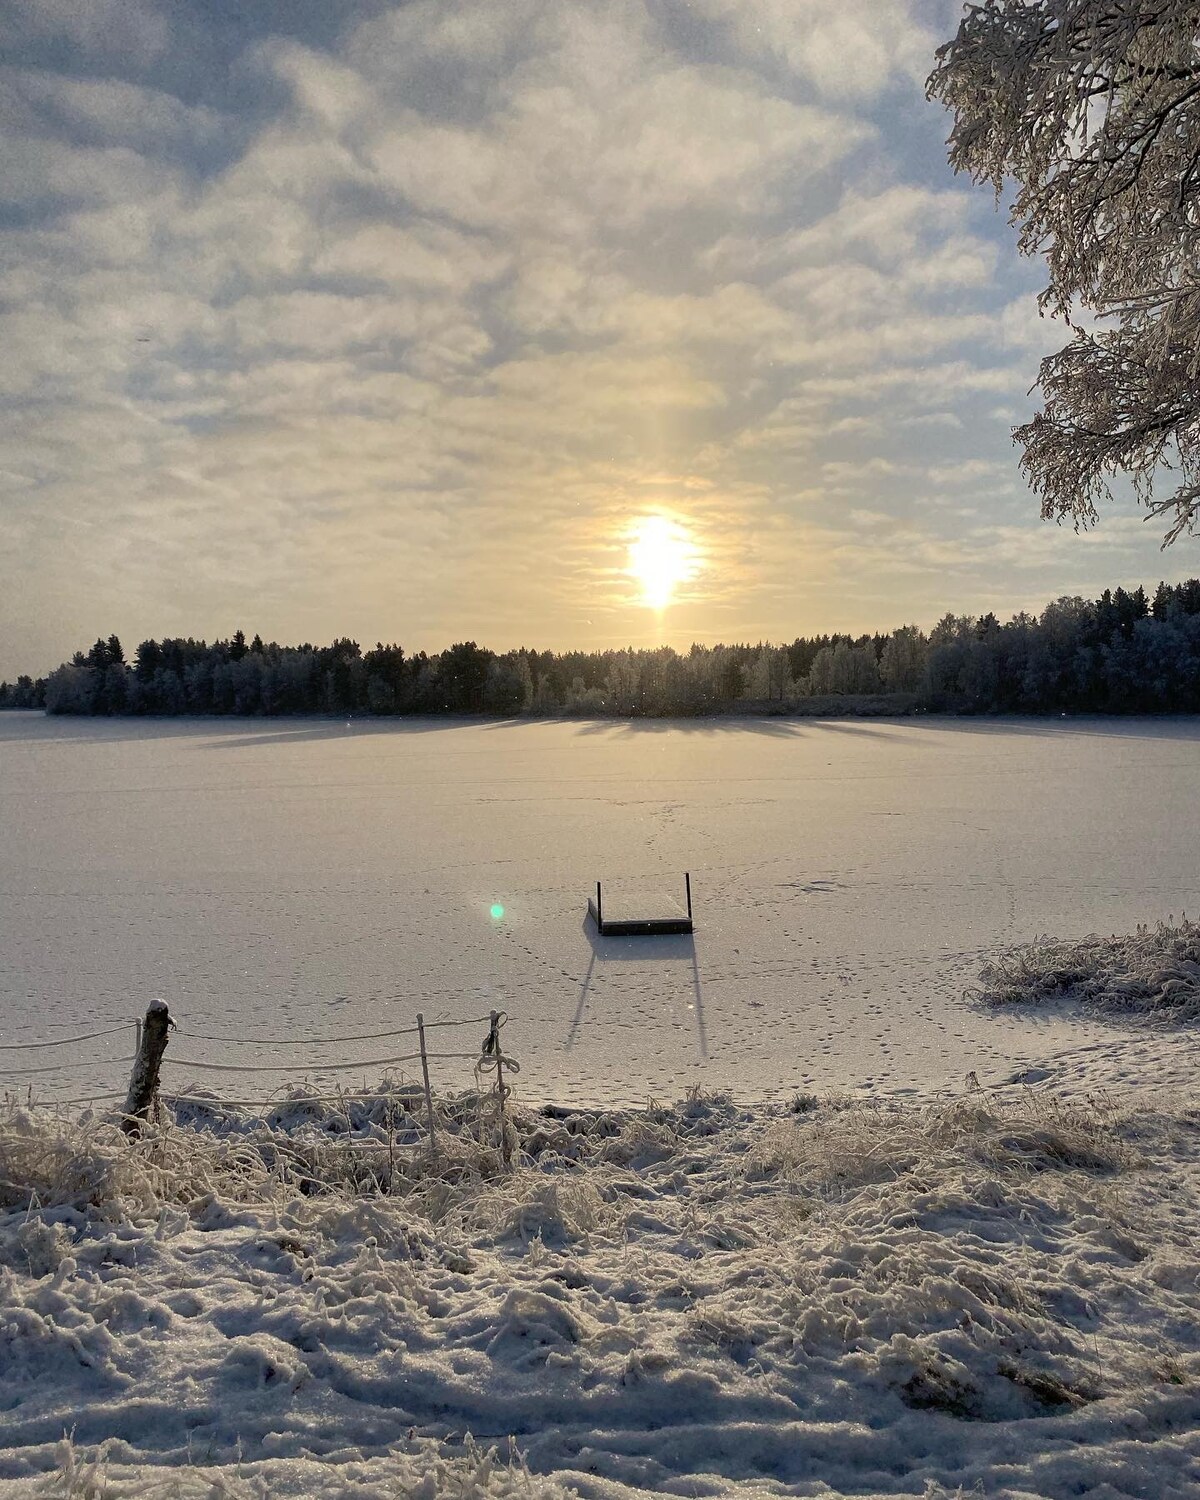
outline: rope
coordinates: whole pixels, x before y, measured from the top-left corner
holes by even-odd
[[[33,1100],[33,1106],[37,1108],[56,1108],[104,1102],[114,1102],[118,1096],[110,1093],[102,1096],[91,1096],[83,1098],[43,1100],[37,1099]],[[19,1137],[23,1140],[28,1138]]]
[[[33,1043],[0,1043],[0,1052],[70,1046],[114,1034],[127,1029],[131,1022],[126,1023],[84,1035]]]
[[[456,1052],[452,1053],[440,1053],[428,1052],[426,1055],[429,1060],[465,1060],[478,1061],[481,1055],[479,1052],[463,1053]]]
[[[481,1025],[490,1024],[491,1017],[490,1013],[485,1016],[460,1021],[450,1020],[431,1021],[424,1024],[426,1030],[436,1027],[469,1025]],[[507,1012],[499,1012],[503,1019],[499,1024],[503,1024],[507,1018]]]
[[[372,1041],[417,1034],[416,1026],[382,1033],[352,1034],[321,1038],[287,1038],[248,1037],[237,1035],[200,1033],[180,1027],[180,1034],[196,1039],[259,1046],[310,1046],[331,1045],[344,1042]],[[459,1026],[489,1024],[490,1016],[469,1019],[432,1021],[424,1023],[426,1031],[435,1027]]]
[[[187,1058],[163,1056],[162,1063],[180,1067],[188,1067],[201,1071],[232,1073],[269,1073],[308,1072],[323,1073],[388,1066],[420,1060],[420,1052],[385,1058],[366,1059],[343,1063],[328,1063],[285,1065],[236,1065],[211,1063]],[[460,1053],[426,1053],[427,1058],[433,1060],[479,1060],[478,1052]]]
[[[284,1039],[219,1035],[195,1032],[181,1027],[178,1034],[189,1038],[218,1042],[235,1043],[241,1045],[291,1047],[331,1045],[343,1042],[373,1041],[418,1034],[416,1026],[383,1033],[355,1034],[322,1038],[296,1038]]]
[[[356,1069],[378,1067],[419,1060],[420,1054],[414,1053],[380,1059],[368,1059],[346,1063],[279,1065],[236,1065],[211,1063],[185,1058],[164,1056],[163,1062],[176,1066],[193,1068],[197,1070],[230,1073],[265,1073],[350,1071]],[[463,1054],[473,1057],[477,1054]]]
[[[314,1103],[336,1103],[353,1105],[364,1101],[396,1100],[396,1093],[365,1093],[357,1092],[352,1095],[326,1093],[264,1100],[251,1100],[181,1094],[162,1094],[162,1102],[172,1105],[183,1103],[200,1105],[215,1110],[238,1108],[271,1110]],[[37,1108],[57,1108],[105,1102],[117,1103],[118,1096],[113,1094],[69,1099],[34,1100]],[[12,1137],[13,1140],[25,1140],[25,1137]]]
[[[131,1059],[103,1059],[100,1063],[94,1060],[20,1069],[0,1068],[0,1078],[23,1077],[51,1073],[95,1068],[104,1062],[113,1061],[131,1061]]]
[[[420,1062],[420,1052],[408,1052],[398,1058],[361,1058],[356,1062],[288,1062],[284,1064],[264,1064],[260,1062],[202,1062],[197,1058],[170,1058],[163,1056],[162,1062],[176,1068],[195,1068],[201,1073],[350,1073],[356,1068],[389,1068],[400,1062]],[[424,1056],[432,1062],[478,1062],[478,1052],[429,1052]],[[52,1068],[46,1068],[46,1073],[52,1073]]]
[[[61,1101],[61,1103],[73,1106],[83,1104],[89,1104],[107,1102],[114,1102],[122,1096],[115,1096],[110,1094],[99,1096],[91,1096],[86,1098]]]

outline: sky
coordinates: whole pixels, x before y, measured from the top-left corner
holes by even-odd
[[[1053,597],[1200,572],[1189,542],[1160,553],[1161,528],[1126,503],[1085,536],[1043,521],[1018,469],[1010,428],[1030,414],[1038,360],[1067,337],[1037,314],[1042,267],[1019,258],[1003,207],[946,166],[947,114],[923,98],[934,50],[958,25],[953,0],[412,0],[204,0],[20,0],[0,10],[0,351],[0,677],[47,670],[100,635],[228,637],[236,628],[288,643],[350,637],[433,651],[467,638],[498,649],[707,643],[932,624],[942,613],[1036,609]],[[643,521],[685,541],[690,565],[669,601],[635,575]]]

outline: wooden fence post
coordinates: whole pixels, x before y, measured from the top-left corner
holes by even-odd
[[[137,1134],[148,1116],[150,1108],[157,1094],[161,1061],[166,1047],[171,1023],[167,1005],[161,998],[151,1001],[140,1029],[139,1047],[132,1070],[122,1126],[126,1134]]]
[[[423,1013],[418,1013],[416,1018],[418,1031],[420,1056],[423,1075],[425,1100],[427,1109],[428,1132],[431,1150],[433,1149],[435,1137],[435,1122],[424,1030]]]
[[[496,1072],[498,1107],[498,1119],[502,1159],[506,1167],[511,1165],[511,1156],[506,1127],[506,1116],[505,1103],[506,1089],[504,1081],[504,1059],[500,1041],[499,1020],[499,1012],[492,1010],[490,1014],[490,1027],[489,1040],[494,1037],[495,1043],[494,1052]]]

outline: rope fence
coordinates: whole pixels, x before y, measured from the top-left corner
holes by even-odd
[[[426,1022],[419,1012],[416,1026],[382,1032],[323,1038],[258,1038],[180,1031],[162,1000],[154,1000],[143,1019],[118,1024],[94,1033],[33,1043],[0,1043],[0,1083],[98,1067],[97,1060],[70,1061],[40,1066],[10,1068],[3,1065],[3,1055],[38,1048],[71,1047],[135,1028],[136,1044],[129,1083],[121,1124],[128,1134],[136,1134],[159,1100],[159,1081],[163,1065],[195,1072],[246,1075],[322,1075],[390,1068],[418,1061],[421,1065],[427,1133],[431,1147],[437,1135],[429,1063],[473,1062],[477,1087],[487,1078],[496,1103],[501,1150],[506,1164],[510,1156],[505,1119],[505,1100],[511,1091],[503,1074],[520,1072],[519,1062],[502,1051],[499,1032],[508,1020],[506,1012],[492,1010],[487,1016]],[[310,1061],[292,1064],[249,1064],[211,1062],[203,1059],[165,1055],[171,1030],[194,1039],[248,1046],[284,1046],[314,1049],[345,1043],[388,1040],[403,1036],[416,1036],[419,1050],[401,1054],[344,1061]],[[306,1094],[265,1100],[228,1099],[205,1095],[167,1092],[169,1102],[213,1109],[230,1108],[274,1110],[314,1103],[348,1103],[345,1093]],[[489,1030],[477,1051],[430,1051],[424,1035],[428,1029],[486,1025]],[[114,1101],[116,1089],[109,1094],[48,1101],[58,1108]],[[355,1093],[355,1103],[395,1098],[390,1092]]]

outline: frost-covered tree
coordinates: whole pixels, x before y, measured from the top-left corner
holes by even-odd
[[[928,652],[928,644],[924,635],[916,625],[899,627],[887,638],[879,664],[880,677],[883,685],[890,692],[906,692],[917,690],[923,680]]]
[[[748,665],[745,675],[745,693],[748,698],[761,701],[782,700],[787,696],[790,683],[788,656],[786,650],[768,645],[761,646],[756,658]]]
[[[481,712],[489,666],[494,657],[492,651],[479,647],[473,640],[454,644],[440,656],[439,679],[444,707],[454,712]]]
[[[34,680],[29,674],[20,674],[14,684],[0,681],[0,708],[29,709],[44,707],[47,683],[44,679]]]
[[[834,647],[828,644],[821,647],[813,658],[808,678],[808,691],[815,696],[822,696],[832,692]]]
[[[45,701],[46,711],[50,714],[85,714],[91,712],[91,688],[92,674],[75,661],[62,665],[50,673],[47,679]]]
[[[1050,276],[1041,307],[1068,320],[1075,332],[1072,341],[1042,362],[1039,380],[1045,408],[1014,434],[1024,449],[1022,467],[1041,499],[1043,517],[1089,525],[1116,475],[1127,475],[1150,514],[1169,519],[1164,544],[1200,529],[1200,15],[1200,5],[1190,0],[988,0],[969,6],[955,38],[940,48],[926,88],[955,115],[948,155],[952,166],[1002,193],[1009,178],[1017,185],[1012,211],[1023,254],[1044,254]]]
[[[830,671],[830,692],[851,695],[877,692],[880,685],[877,661],[871,644],[866,641],[854,645],[847,639],[841,639],[834,645]]]
[[[533,698],[533,684],[527,660],[516,651],[489,661],[483,692],[484,712],[509,716],[523,712],[531,705]]]

